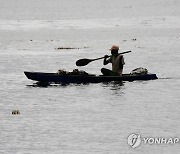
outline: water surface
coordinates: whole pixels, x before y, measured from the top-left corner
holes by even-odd
[[[180,4],[178,0],[170,1],[165,0],[155,1],[124,1],[114,0],[113,2],[105,0],[92,1],[73,1],[55,0],[50,2],[46,0],[34,1],[9,0],[5,1],[1,0],[0,19],[0,81],[1,85],[0,90],[0,115],[1,119],[0,132],[0,153],[79,153],[118,153],[178,153],[180,145],[149,145],[141,144],[141,146],[135,149],[130,148],[127,143],[127,137],[132,133],[139,133],[143,136],[154,137],[180,137],[179,110],[180,73],[179,72],[180,60],[179,48],[180,50],[179,8]],[[92,62],[85,67],[78,68],[75,65],[76,60],[83,58],[97,58],[109,53],[108,49],[114,44],[118,44],[122,51],[131,50],[132,52],[124,55],[126,66],[125,64],[124,73],[128,73],[133,69],[140,67],[148,68],[149,72],[156,73],[159,78],[159,80],[147,81],[124,82],[121,84],[113,83],[54,85],[47,87],[41,87],[33,86],[34,82],[27,79],[23,73],[25,71],[55,72],[59,69],[64,69],[71,71],[76,68],[84,70],[90,73],[101,74],[100,70],[103,66],[101,61]],[[57,50],[58,47],[71,47],[80,49],[64,50]],[[15,109],[20,110],[20,115],[12,115],[11,112]],[[106,68],[111,68],[110,64]]]

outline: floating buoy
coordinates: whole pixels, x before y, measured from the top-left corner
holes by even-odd
[[[13,110],[12,113],[14,115],[20,114],[20,111],[18,110]]]

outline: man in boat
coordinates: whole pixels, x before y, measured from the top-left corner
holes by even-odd
[[[101,69],[102,74],[106,76],[122,76],[123,69],[123,65],[125,64],[123,55],[119,54],[118,55],[119,46],[113,45],[110,49],[112,55],[109,59],[107,54],[106,56],[105,54],[103,64],[106,65],[109,63],[112,63],[112,70],[111,70],[104,68]]]

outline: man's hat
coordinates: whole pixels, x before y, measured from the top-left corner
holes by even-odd
[[[119,46],[115,45],[114,45],[109,49],[110,51],[115,50],[119,50]]]

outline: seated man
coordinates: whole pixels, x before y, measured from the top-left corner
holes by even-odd
[[[108,60],[107,57],[108,59],[108,55],[105,55],[104,58],[103,64],[106,65],[109,63],[112,63],[112,71],[108,69],[104,68],[101,69],[102,74],[106,76],[122,76],[123,69],[123,65],[125,64],[123,55],[119,54],[118,55],[119,46],[113,45],[110,50],[112,55]]]

